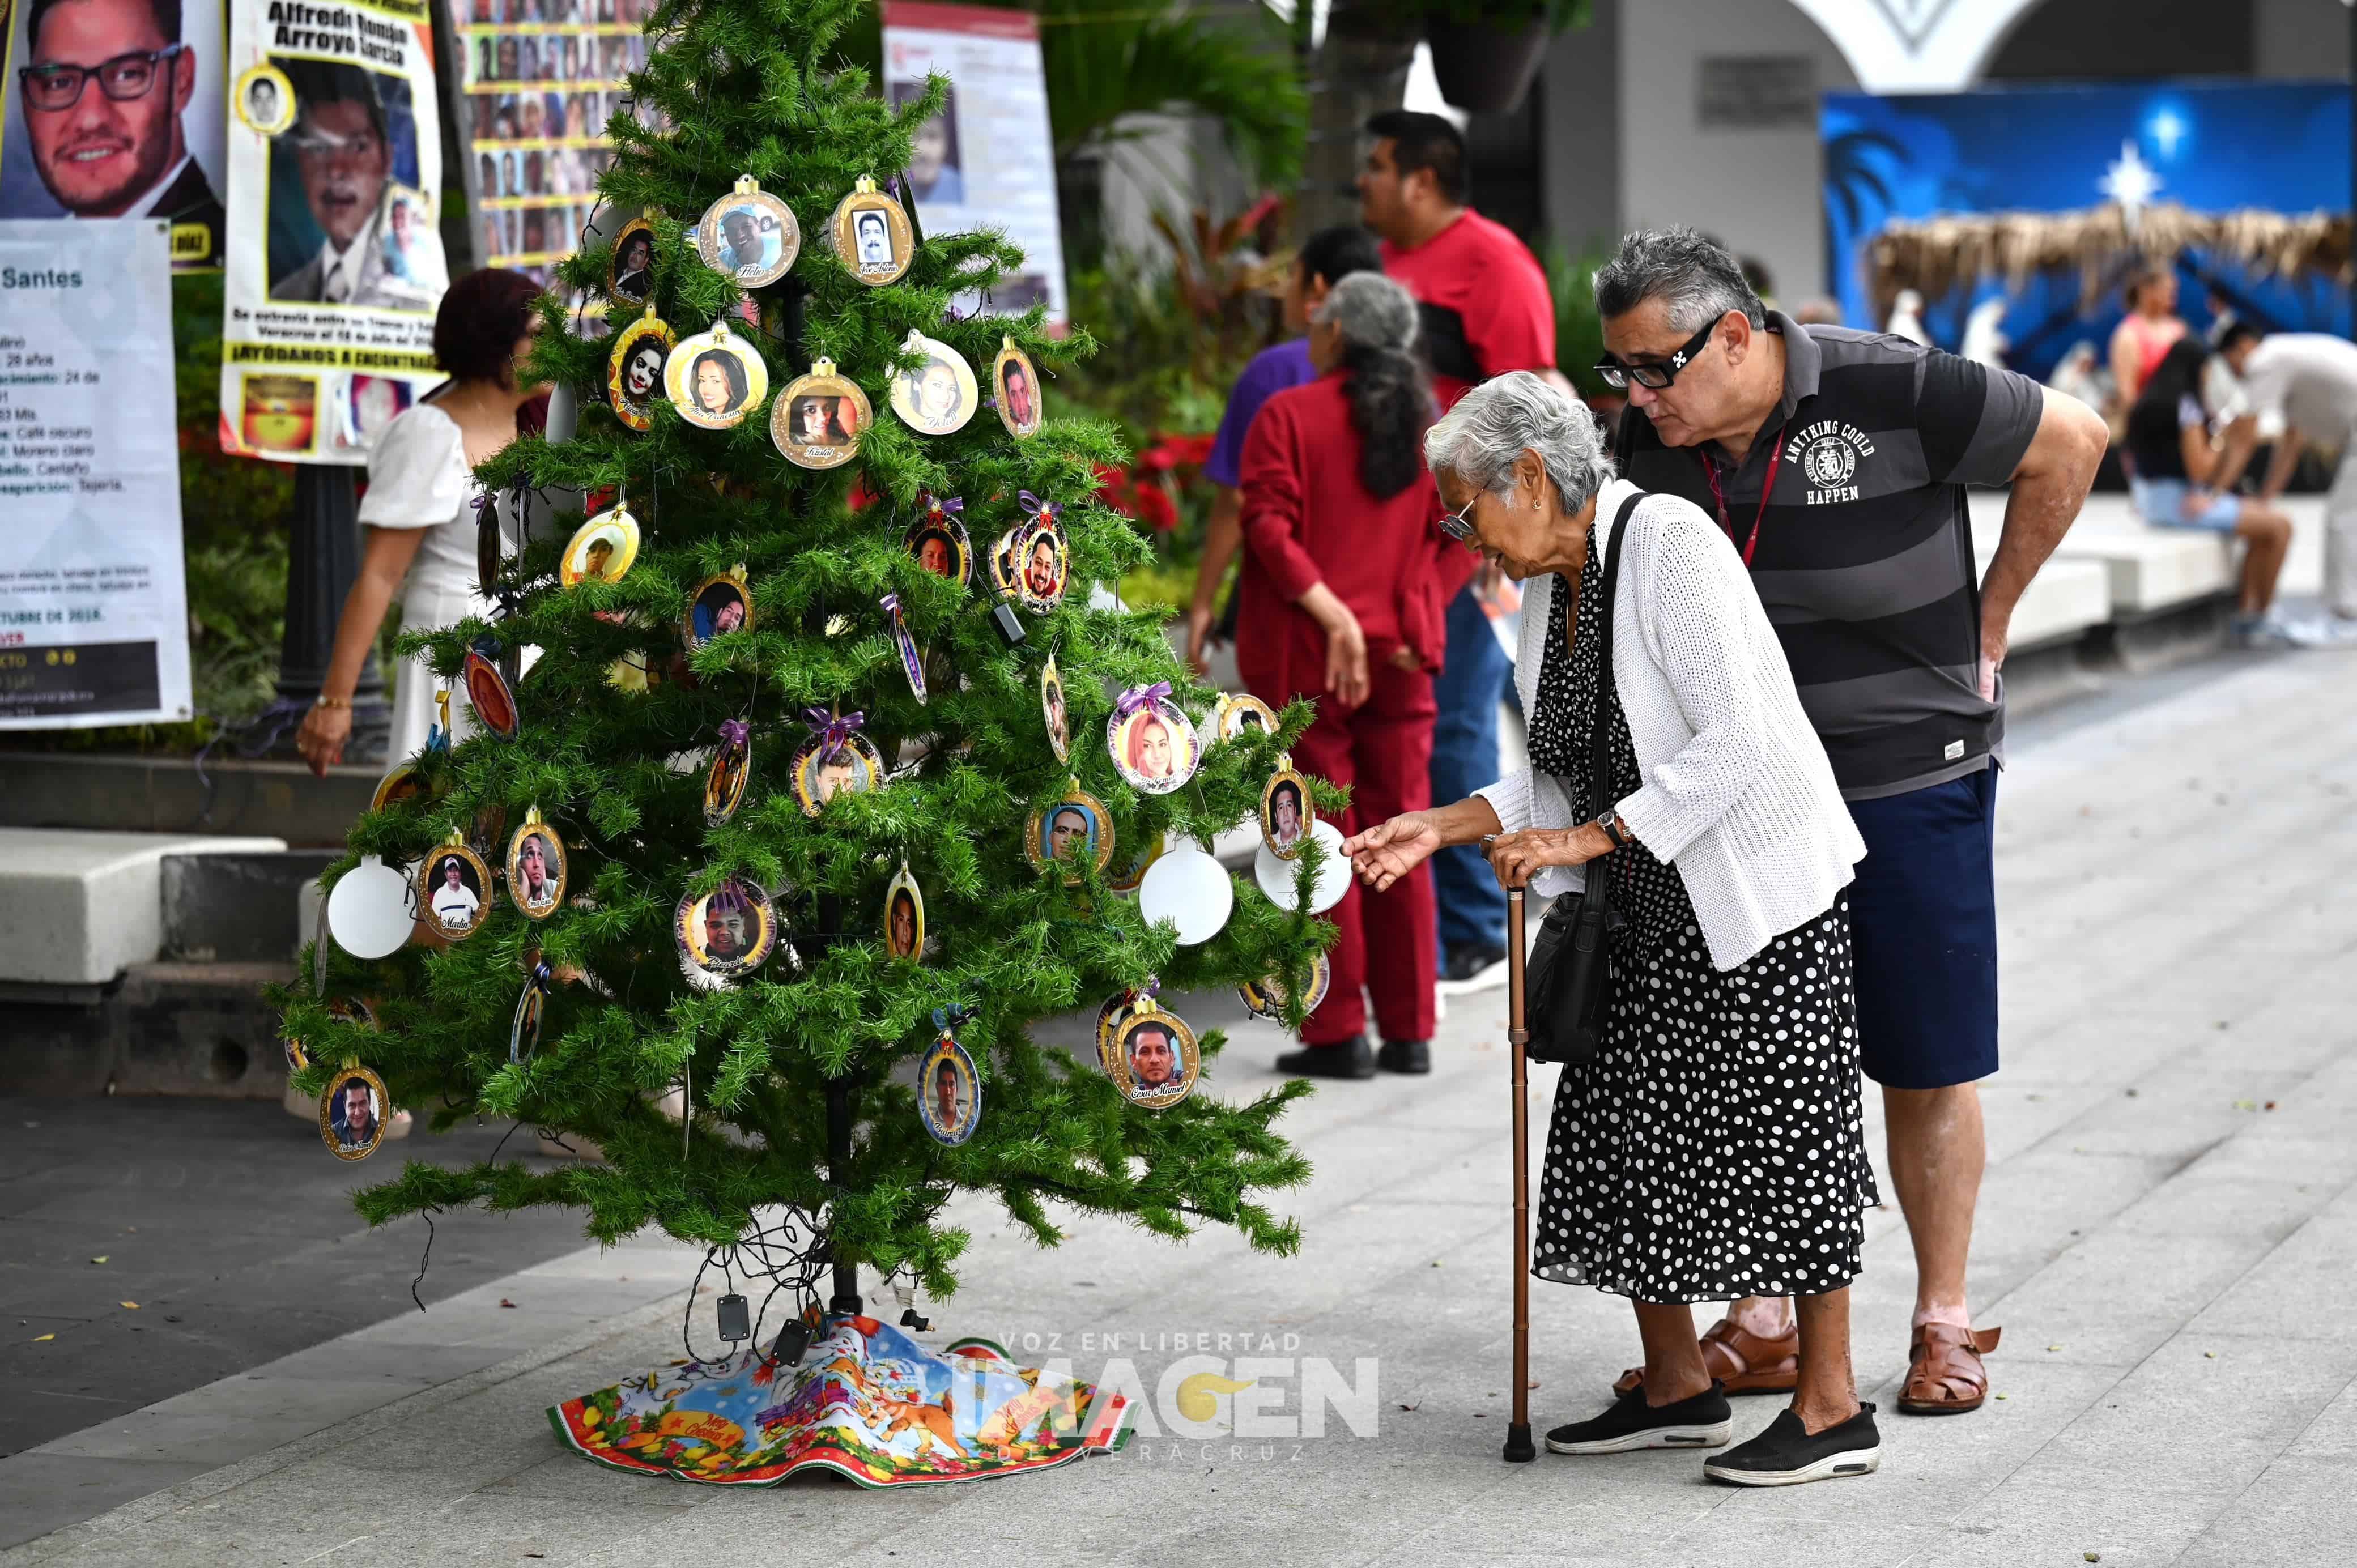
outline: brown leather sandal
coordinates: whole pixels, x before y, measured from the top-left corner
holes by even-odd
[[[1974,1330],[1935,1322],[1916,1327],[1910,1348],[1910,1369],[1897,1403],[1900,1411],[1910,1414],[1938,1415],[1967,1412],[1980,1408],[1989,1394],[1987,1375],[1981,1358],[1997,1348],[2002,1328]]]
[[[1723,1317],[1701,1337],[1700,1347],[1707,1373],[1723,1384],[1726,1394],[1791,1393],[1797,1388],[1798,1331],[1775,1339],[1760,1338]],[[1630,1369],[1612,1385],[1615,1395],[1625,1394],[1641,1385],[1643,1368]]]

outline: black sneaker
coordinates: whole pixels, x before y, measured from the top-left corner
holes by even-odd
[[[1708,1391],[1658,1408],[1647,1404],[1641,1385],[1619,1399],[1601,1414],[1587,1421],[1557,1427],[1547,1434],[1546,1447],[1556,1454],[1601,1455],[1651,1448],[1707,1448],[1724,1445],[1731,1435],[1731,1410],[1721,1384],[1715,1380]]]
[[[1405,1074],[1428,1074],[1431,1070],[1429,1042],[1423,1040],[1385,1041],[1376,1054],[1376,1066],[1383,1071]]]
[[[1469,993],[1503,983],[1507,977],[1505,949],[1501,945],[1479,943],[1452,948],[1447,952],[1438,988],[1445,994]]]
[[[1277,1070],[1289,1076],[1353,1079],[1364,1079],[1375,1077],[1376,1066],[1373,1055],[1363,1034],[1335,1045],[1308,1047],[1279,1056],[1275,1063]]]
[[[1876,1406],[1867,1402],[1850,1419],[1812,1436],[1791,1409],[1783,1410],[1761,1434],[1705,1464],[1706,1477],[1729,1484],[1760,1487],[1782,1486],[1869,1474],[1879,1466],[1879,1439],[1874,1418]]]

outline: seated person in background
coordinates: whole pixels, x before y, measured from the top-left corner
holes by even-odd
[[[2126,447],[2133,465],[2131,485],[2136,509],[2147,521],[2158,527],[2201,530],[2241,536],[2246,544],[2241,573],[2238,609],[2232,625],[2233,640],[2244,647],[2291,646],[2295,637],[2270,608],[2291,540],[2291,521],[2282,510],[2260,499],[2207,489],[2223,473],[2222,456],[2213,446],[2200,388],[2209,352],[2198,338],[2181,338],[2169,348],[2130,406],[2126,418]]]

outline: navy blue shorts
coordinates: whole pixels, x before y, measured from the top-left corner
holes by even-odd
[[[1868,850],[1849,889],[1862,1071],[1886,1087],[1922,1090],[1969,1082],[1995,1072],[1998,1065],[1998,994],[1993,875],[1994,812],[1997,768],[1994,765],[1953,780],[1881,799],[1849,802],[1852,815]]]

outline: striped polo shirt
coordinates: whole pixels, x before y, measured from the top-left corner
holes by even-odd
[[[1758,531],[1750,574],[1846,800],[1877,799],[1943,782],[1985,768],[2003,739],[2003,705],[1978,696],[1980,587],[1964,487],[2005,485],[2036,435],[2043,391],[2031,380],[1886,335],[1798,324],[1773,311],[1768,326],[1785,341],[1784,395],[1739,465],[1728,465],[1718,446],[1665,447],[1642,412],[1631,406],[1621,418],[1617,453],[1622,473],[1643,489],[1683,496],[1722,521],[1738,549]],[[1772,463],[1774,493],[1760,506]]]

